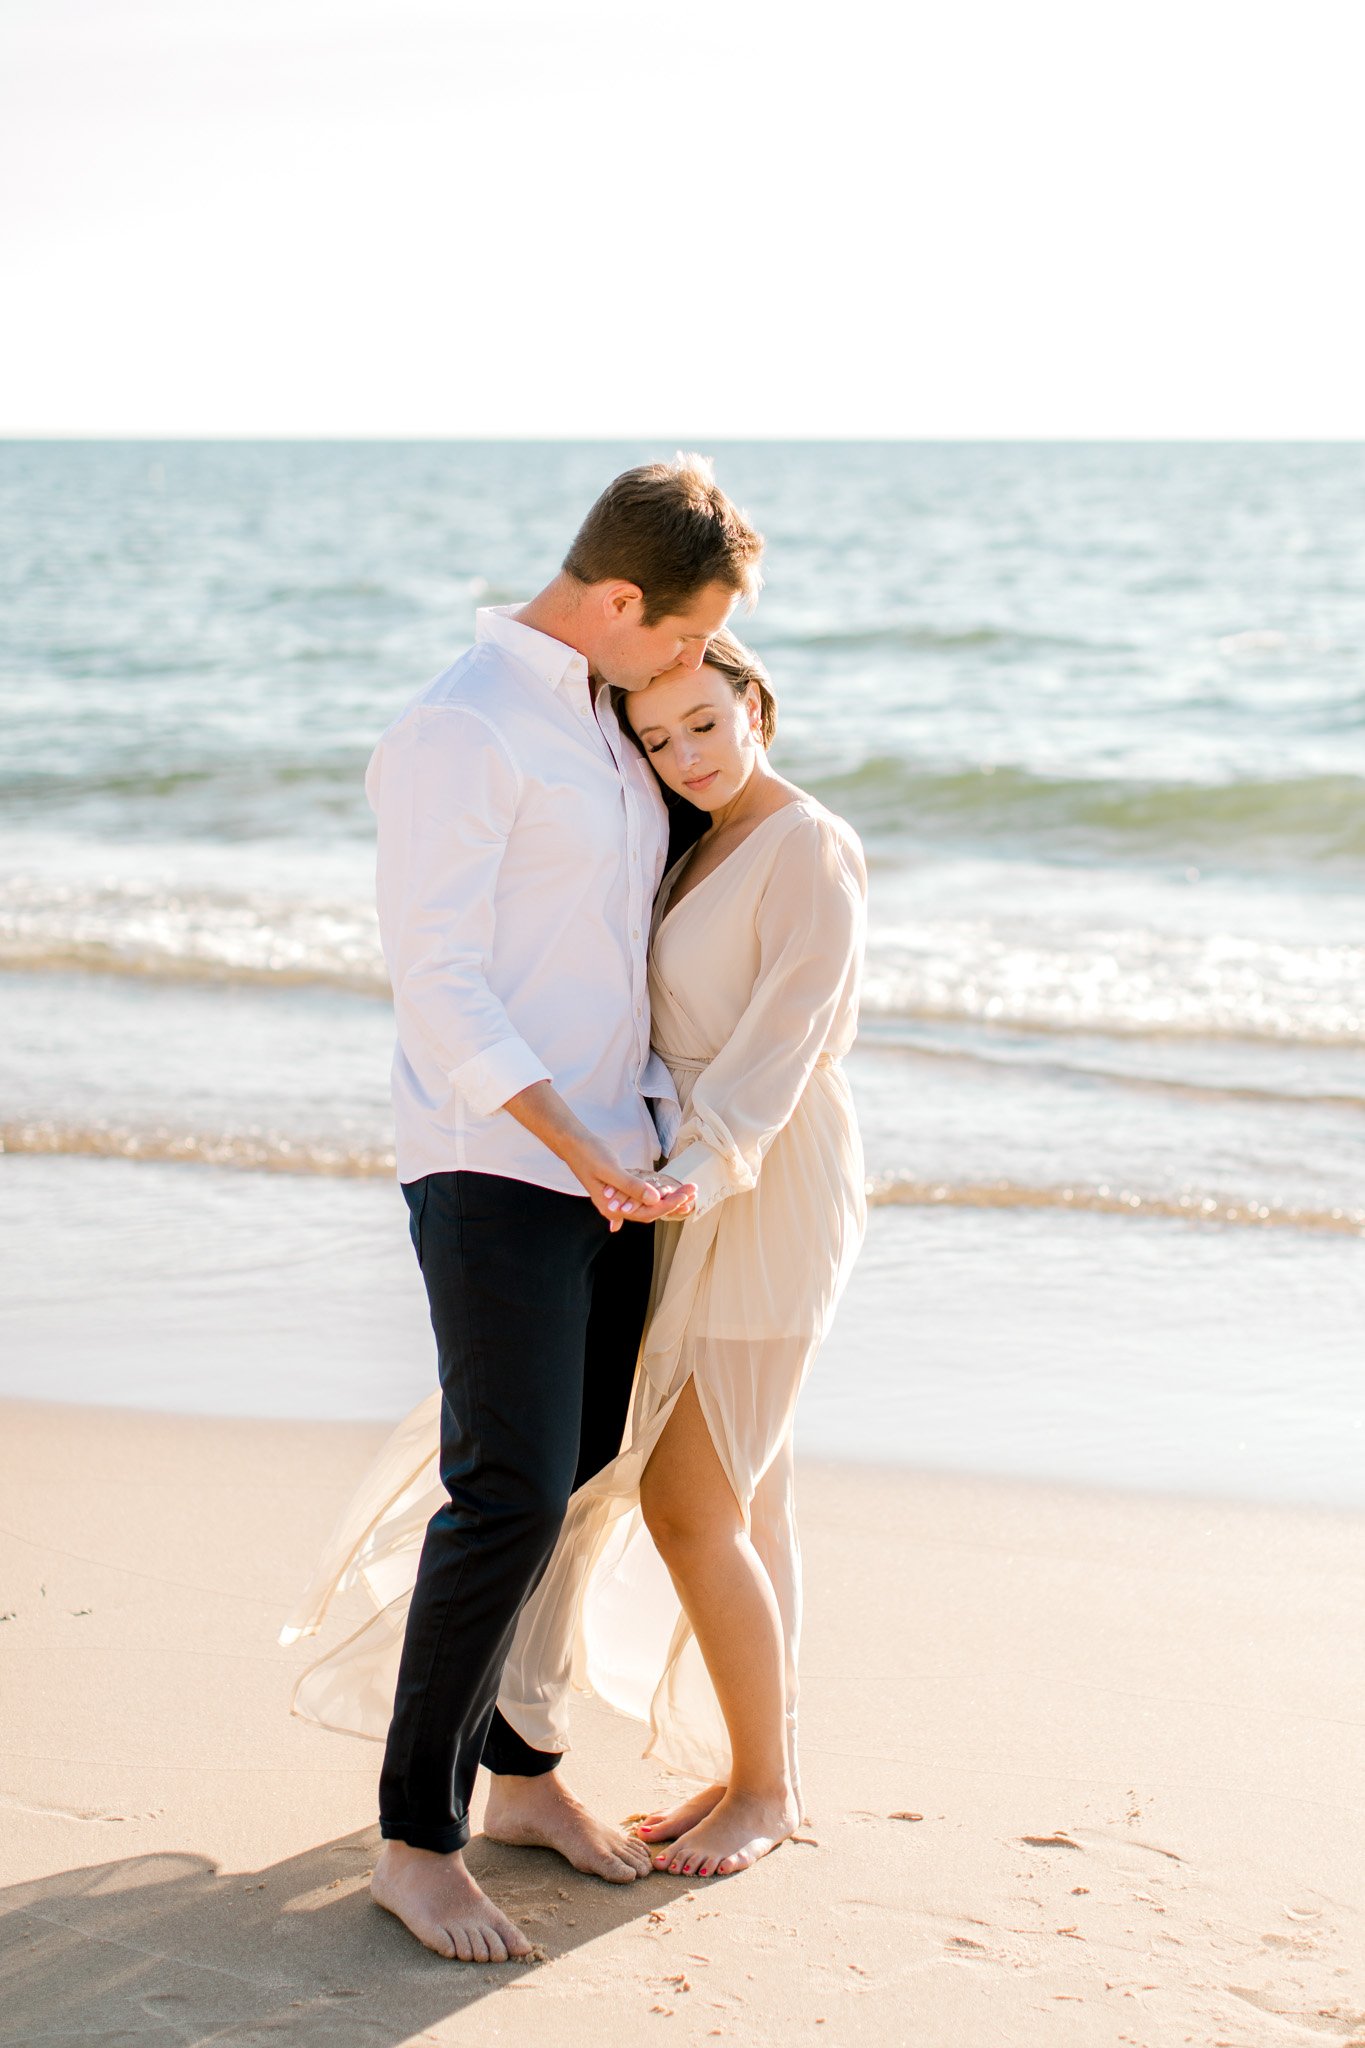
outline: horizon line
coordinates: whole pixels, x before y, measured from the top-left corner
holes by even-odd
[[[610,445],[647,441],[738,446],[802,444],[816,446],[981,446],[990,445],[1143,446],[1229,446],[1252,445],[1365,447],[1365,434],[1217,433],[1099,433],[825,434],[764,432],[754,434],[641,431],[602,433],[428,433],[190,430],[0,429],[0,443],[149,444],[408,445]]]

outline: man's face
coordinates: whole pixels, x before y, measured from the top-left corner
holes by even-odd
[[[612,686],[628,691],[646,688],[656,677],[680,668],[696,672],[702,665],[711,636],[725,624],[738,594],[723,584],[710,583],[701,590],[682,613],[666,615],[648,627],[642,623],[643,599],[637,596],[612,607],[593,664],[594,671]]]

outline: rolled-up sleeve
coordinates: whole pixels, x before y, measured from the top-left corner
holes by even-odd
[[[453,1095],[471,1113],[487,1117],[530,1084],[554,1077],[518,1032],[486,977],[493,944],[498,875],[517,808],[522,778],[501,736],[480,713],[465,706],[420,706],[387,734],[372,763],[367,785],[378,828],[377,888],[381,931],[393,991],[399,1039],[415,1070],[443,1074]]]

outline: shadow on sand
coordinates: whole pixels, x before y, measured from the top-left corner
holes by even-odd
[[[253,1873],[221,1874],[204,1858],[188,1854],[145,1855],[71,1871],[0,1890],[0,2043],[15,2047],[75,2037],[108,2048],[154,2039],[183,2048],[209,2042],[286,2042],[296,2048],[392,2048],[492,1994],[523,1995],[542,1965],[465,1966],[430,1955],[369,1899],[367,1879],[379,1846],[378,1829],[367,1829]],[[507,1848],[476,1838],[469,1853],[470,1868],[534,1941],[556,1956],[647,1915],[685,1887],[682,1880],[653,1879],[618,1887],[580,1876],[549,1852]]]

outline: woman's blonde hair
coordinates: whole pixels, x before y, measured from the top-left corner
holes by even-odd
[[[709,639],[705,660],[706,664],[726,676],[739,695],[743,695],[751,682],[756,684],[760,703],[759,735],[766,750],[771,746],[777,727],[777,705],[768,672],[760,658],[743,644],[728,627],[723,627]]]

